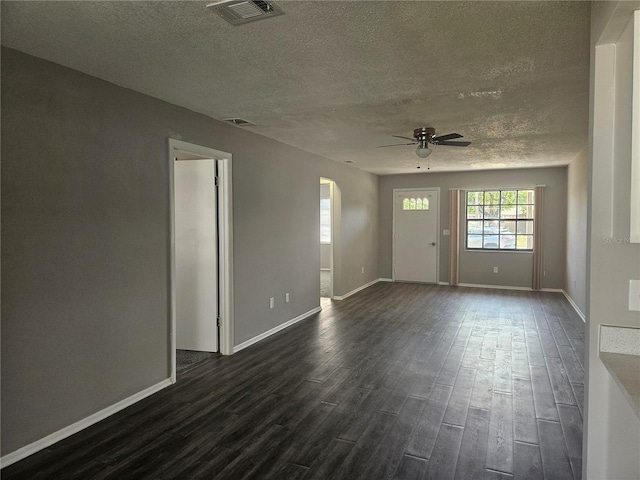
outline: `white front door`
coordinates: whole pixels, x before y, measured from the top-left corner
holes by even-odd
[[[176,314],[176,348],[181,349],[214,352],[218,350],[217,327],[218,306],[217,267],[217,231],[215,173],[215,159],[199,159],[197,160],[176,160],[174,164],[175,232]]]
[[[415,190],[394,190],[394,280],[429,283],[437,283],[438,235],[439,189],[417,189]]]

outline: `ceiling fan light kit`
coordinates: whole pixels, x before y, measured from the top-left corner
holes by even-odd
[[[431,156],[432,150],[427,146],[421,146],[423,145],[416,147],[416,153],[418,157],[423,158],[427,158],[430,154]]]

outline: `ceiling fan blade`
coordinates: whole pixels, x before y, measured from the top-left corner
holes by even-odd
[[[468,146],[472,143],[468,141],[443,141],[441,142],[434,143],[437,145],[442,146],[449,146],[466,147]]]
[[[438,142],[455,139],[456,138],[462,138],[463,136],[457,133],[451,133],[449,134],[443,135],[431,138],[432,142]]]
[[[399,144],[383,145],[379,146],[376,148],[393,147],[398,146],[413,145],[417,144],[417,142],[414,142],[410,143]]]
[[[417,143],[415,138],[406,137],[404,136],[392,135],[393,137],[398,138],[409,140]]]

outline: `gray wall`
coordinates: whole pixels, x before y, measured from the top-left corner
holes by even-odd
[[[566,280],[565,291],[578,307],[582,313],[586,312],[586,273],[587,215],[587,193],[588,189],[587,168],[587,149],[568,166],[567,173],[567,232],[566,255]]]
[[[328,172],[322,176],[333,179],[337,187],[334,192],[334,296],[341,296],[348,293],[361,286],[379,278],[378,263],[378,214],[378,176],[371,174],[364,175],[362,171],[351,167],[344,174],[339,177]],[[335,211],[340,209],[340,219],[336,219]],[[338,250],[339,260],[337,265],[336,250]],[[363,266],[365,274],[361,273]],[[336,223],[340,222],[339,229]],[[335,240],[339,237],[339,243]]]
[[[589,151],[587,272],[588,276],[586,310],[587,317],[585,391],[584,479],[640,479],[640,420],[598,356],[599,325],[606,324],[640,327],[640,313],[628,311],[629,279],[640,279],[640,244],[630,244],[628,223],[620,221],[629,213],[630,199],[628,195],[630,177],[618,175],[620,171],[629,172],[630,162],[632,89],[631,84],[633,59],[630,32],[622,33],[629,27],[634,9],[640,9],[640,1],[622,1],[618,2],[594,2],[592,8],[592,45],[591,78],[592,92],[590,122],[592,144]]]
[[[380,177],[380,235],[379,240],[380,262],[380,276],[392,278],[393,188],[441,187],[440,208],[440,247],[439,282],[448,282],[448,268],[449,256],[448,245],[449,237],[442,235],[442,229],[449,229],[449,189],[456,188],[530,187],[541,184],[546,185],[545,196],[545,221],[543,237],[544,247],[544,266],[546,274],[543,280],[543,288],[564,289],[565,267],[566,209],[566,167],[554,168],[482,171],[478,172],[428,173]],[[532,254],[521,252],[466,252],[462,249],[460,257],[460,283],[531,287]],[[499,274],[493,274],[493,266],[499,266]]]
[[[168,137],[233,153],[235,334],[236,345],[319,306],[319,177],[334,178],[340,189],[342,243],[338,255],[342,270],[335,294],[343,294],[377,278],[378,177],[71,70],[6,48],[2,49],[2,450],[3,456],[161,381],[169,376],[169,315],[168,308],[169,214]],[[268,298],[276,297],[276,309],[268,309]],[[284,304],[284,292],[291,292],[291,303]]]

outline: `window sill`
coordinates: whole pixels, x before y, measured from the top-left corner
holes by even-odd
[[[511,250],[489,249],[471,249],[465,248],[464,251],[467,252],[491,253],[505,253],[512,254],[510,253],[525,254],[532,254],[534,250]]]

